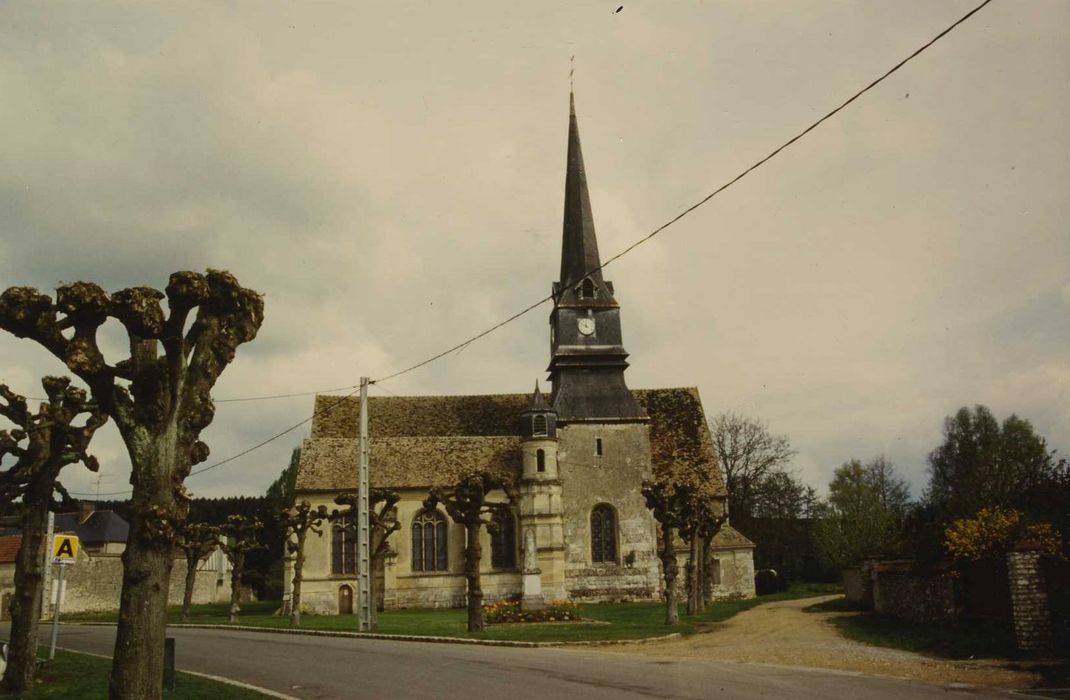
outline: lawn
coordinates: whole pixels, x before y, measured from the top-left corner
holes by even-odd
[[[664,605],[657,603],[618,603],[584,604],[577,606],[583,618],[592,622],[491,625],[481,634],[469,633],[465,628],[466,615],[464,609],[412,609],[390,610],[379,613],[378,634],[459,637],[498,640],[545,642],[637,639],[677,632],[687,635],[695,633],[695,622],[709,623],[725,620],[742,611],[766,602],[826,595],[841,592],[838,586],[826,584],[797,584],[784,592],[747,600],[720,601],[708,607],[703,614],[691,618],[684,616],[685,606],[681,605],[681,623],[670,627],[664,625]],[[288,629],[289,618],[272,615],[279,607],[279,602],[267,601],[243,605],[240,625]],[[302,615],[302,628],[312,630],[355,631],[357,621],[351,616],[325,615]],[[227,604],[193,606],[190,622],[194,624],[227,624]],[[114,621],[114,614],[71,616],[67,621]],[[179,623],[179,609],[169,610],[169,622]]]
[[[24,700],[97,700],[107,696],[108,681],[111,667],[111,660],[72,652],[57,651],[55,659],[44,666],[39,675],[39,682],[36,688],[26,693],[13,695],[0,690],[0,697]],[[193,700],[207,698],[215,700],[263,700],[267,695],[179,672],[176,679],[176,691],[164,693],[169,700]],[[41,653],[46,655],[48,650],[42,646]]]
[[[1009,661],[1008,668],[1022,668],[1038,673],[1044,678],[1044,685],[1050,687],[1064,687],[1070,684],[1070,659],[1066,650],[1054,652],[1054,660],[1037,660],[1017,650],[1013,629],[1008,623],[977,621],[968,621],[945,625],[915,623],[850,607],[843,597],[805,607],[803,612],[843,612],[829,620],[845,637],[871,645],[905,650],[954,660],[997,659]]]

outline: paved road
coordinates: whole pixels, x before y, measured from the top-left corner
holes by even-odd
[[[527,649],[316,637],[183,628],[168,632],[176,638],[178,668],[236,679],[303,699],[402,698],[545,700],[549,698],[640,699],[658,698],[681,699],[717,698],[727,700],[758,698],[902,700],[906,698],[933,699],[962,695],[980,699],[1013,697],[1006,693],[947,688],[853,674],[741,663],[662,659],[646,656],[548,648]],[[63,625],[58,644],[64,648],[110,655],[114,638],[114,627]],[[0,633],[6,637],[6,626],[0,626]]]

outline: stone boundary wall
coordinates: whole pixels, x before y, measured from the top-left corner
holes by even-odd
[[[874,605],[872,563],[858,566],[845,568],[842,572],[842,578],[846,601],[853,606],[866,609],[872,609]]]
[[[1013,619],[1018,648],[1024,651],[1039,651],[1049,649],[1052,645],[1052,633],[1046,581],[1041,566],[1041,552],[1036,548],[1024,546],[1007,554],[1008,574],[1013,611]]]
[[[947,567],[922,567],[911,561],[880,562],[874,565],[872,574],[874,610],[879,613],[915,622],[936,623],[952,622],[958,619],[961,611],[958,603],[955,580]]]
[[[123,569],[120,555],[87,555],[80,553],[76,563],[68,567],[64,575],[65,589],[62,605],[62,613],[82,613],[115,611],[119,608]],[[229,573],[212,570],[198,570],[193,599],[194,605],[229,600]],[[186,564],[183,558],[176,559],[172,571],[168,605],[181,605],[184,593]],[[54,570],[52,600],[56,595],[57,577]]]

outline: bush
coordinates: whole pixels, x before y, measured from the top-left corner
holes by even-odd
[[[575,603],[569,600],[552,601],[547,608],[535,611],[522,611],[520,601],[510,600],[504,600],[483,606],[484,621],[489,624],[502,623],[575,621],[580,619]]]

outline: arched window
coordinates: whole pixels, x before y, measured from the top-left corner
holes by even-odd
[[[516,568],[516,527],[513,513],[505,509],[498,509],[493,516],[493,521],[497,526],[497,532],[491,534],[492,568],[497,569],[511,569]]]
[[[547,419],[545,415],[539,414],[533,417],[532,432],[534,436],[547,436]]]
[[[448,556],[447,523],[445,517],[436,511],[424,510],[417,514],[412,523],[412,571],[448,571]]]
[[[593,281],[589,278],[583,280],[581,287],[581,298],[593,298],[595,295],[595,289]]]
[[[591,534],[592,562],[617,562],[616,519],[614,511],[608,504],[598,504],[591,512]]]
[[[545,451],[542,449],[538,449],[536,453],[537,472],[545,472]]]
[[[356,529],[347,517],[334,522],[331,531],[332,560],[331,567],[331,573],[337,575],[356,574]]]

